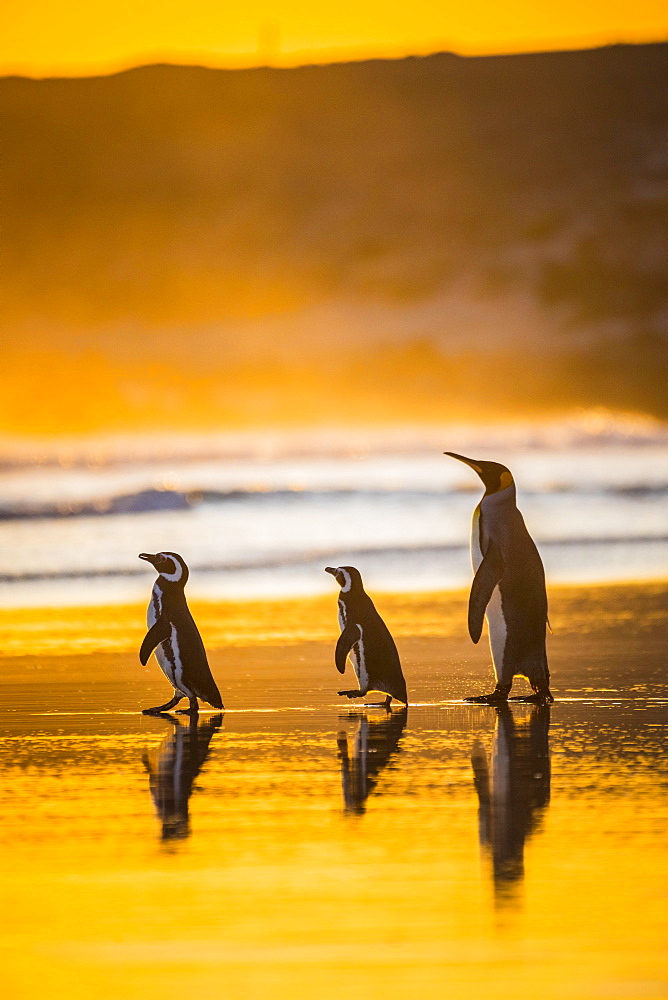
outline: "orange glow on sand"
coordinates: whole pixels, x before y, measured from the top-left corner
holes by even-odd
[[[0,608],[0,625],[4,657],[68,657],[92,654],[124,655],[129,670],[142,673],[136,657],[145,632],[145,604],[136,605],[36,608]],[[244,648],[295,646],[302,643],[324,643],[329,649],[337,635],[336,610],[330,596],[289,600],[189,601],[208,650],[227,651]],[[649,631],[661,629],[663,584],[645,582],[641,586],[612,584],[593,587],[551,586],[551,620],[555,634],[584,637],[594,632],[597,616],[604,615],[609,627],[622,630],[632,622],[638,627]],[[377,606],[398,639],[418,643],[429,640],[463,641],[469,654],[485,662],[489,658],[485,641],[474,652],[463,629],[469,592],[458,590],[439,593],[373,594]],[[160,677],[154,660],[147,669],[152,677]]]
[[[256,622],[257,608],[237,609],[249,628],[234,648],[214,650],[211,662],[229,704],[224,721],[205,712],[195,735],[202,756],[198,775],[188,768],[189,733],[182,722],[141,716],[137,708],[164,693],[165,681],[152,661],[143,673],[133,652],[87,654],[77,645],[62,655],[1,656],[4,691],[2,804],[2,896],[12,915],[4,933],[3,979],[11,996],[38,997],[46,980],[52,997],[154,1000],[176,990],[216,996],[222,982],[229,1000],[303,996],[338,1000],[342,995],[399,998],[416,989],[423,1000],[493,996],[505,1000],[536,990],[548,1000],[571,996],[638,995],[633,986],[664,981],[666,800],[660,781],[666,712],[654,694],[663,644],[658,589],[604,588],[556,595],[551,643],[560,666],[560,700],[548,720],[526,705],[507,710],[508,736],[490,708],[433,701],[457,697],[482,677],[489,656],[464,635],[463,605],[446,607],[442,621],[456,611],[460,638],[401,637],[401,607],[382,605],[398,636],[414,694],[407,722],[395,711],[389,724],[377,710],[351,712],[338,704],[332,652],[336,610],[330,600],[328,639],[294,634],[259,648],[248,643],[250,632],[271,627],[271,614]],[[481,836],[484,802],[476,792],[471,754],[478,745],[489,762],[498,824]],[[641,684],[632,703],[620,696],[631,662]],[[552,758],[546,782],[536,769],[543,744]],[[529,779],[511,752],[513,747],[527,752]],[[119,616],[129,631],[140,623],[129,608]],[[208,642],[208,622],[202,605],[196,609]],[[545,743],[530,743],[532,721]],[[512,823],[508,809],[517,802],[524,807]],[[630,624],[621,613],[645,608]],[[509,780],[492,758],[503,755]],[[73,611],[71,636],[82,627]],[[67,615],[52,627],[64,634]]]

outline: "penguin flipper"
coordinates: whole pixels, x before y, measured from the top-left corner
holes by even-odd
[[[144,638],[140,649],[139,658],[142,665],[146,665],[151,654],[159,644],[169,638],[171,633],[171,625],[169,621],[166,617],[160,617],[149,630]]]
[[[478,642],[481,635],[485,611],[495,588],[501,580],[504,566],[503,558],[499,549],[494,543],[490,543],[486,553],[475,575],[470,593],[468,615],[468,625],[470,637],[474,643]]]
[[[355,644],[362,637],[362,631],[358,625],[354,623],[349,623],[344,629],[337,642],[335,653],[335,662],[337,670],[342,674],[345,670],[346,660],[349,653]]]

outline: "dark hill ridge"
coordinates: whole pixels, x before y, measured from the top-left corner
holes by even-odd
[[[602,342],[613,343],[621,365],[636,356],[640,384],[653,372],[665,303],[665,95],[668,91],[668,44],[568,52],[464,59],[451,55],[288,69],[218,70],[155,65],[101,78],[35,81],[13,77],[0,80],[4,221],[2,239],[5,329],[15,336],[17,365],[25,348],[78,353],[84,346],[121,365],[148,358],[197,371],[253,359],[294,358],[315,367],[339,344],[394,357],[412,343],[446,356],[485,349],[569,355],[586,350],[590,367]]]

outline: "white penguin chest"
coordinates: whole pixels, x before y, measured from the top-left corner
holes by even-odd
[[[153,626],[160,616],[162,609],[162,590],[156,585],[154,585],[152,592],[150,601],[147,610],[147,624],[149,628]]]
[[[340,630],[342,631],[345,629],[347,616],[346,615],[346,609],[344,604],[342,600],[338,600],[338,619]]]
[[[365,659],[364,640],[364,630],[358,622],[357,626],[360,633],[360,638],[354,645],[351,650],[349,655],[361,690],[368,688],[368,676]],[[340,600],[338,604],[339,625],[342,632],[345,629],[348,618],[346,608],[344,602]]]
[[[483,559],[480,541],[480,505],[478,505],[473,512],[471,532],[470,549],[472,565],[475,574]]]
[[[164,674],[174,687],[190,696],[183,679],[183,666],[175,627],[172,624],[170,637],[158,645],[155,650],[155,656]],[[162,613],[163,596],[162,589],[155,584],[147,610],[147,624],[150,629],[160,617]]]
[[[487,620],[490,646],[495,673],[498,681],[505,682],[504,660],[507,635],[506,623],[503,614],[500,590],[497,585],[493,591],[486,610],[485,616]],[[474,512],[472,520],[471,549],[471,557],[474,573],[478,570],[483,558],[481,539],[481,505],[477,506]]]

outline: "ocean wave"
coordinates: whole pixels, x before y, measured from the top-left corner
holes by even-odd
[[[480,487],[474,483],[457,485],[448,489],[435,485],[433,489],[380,488],[372,489],[335,488],[331,489],[240,489],[222,490],[196,489],[182,490],[154,488],[143,489],[136,492],[84,500],[28,501],[0,504],[0,521],[84,517],[94,517],[190,510],[202,504],[223,504],[231,502],[269,503],[291,501],[308,502],[333,501],[357,498],[382,501],[387,498],[400,498],[412,499],[456,496],[464,494],[480,494]],[[668,483],[634,483],[594,487],[587,485],[552,483],[539,490],[521,490],[524,498],[567,495],[607,496],[631,500],[657,498],[668,495]]]
[[[189,566],[191,574],[237,573],[247,571],[264,571],[302,567],[322,568],[326,564],[346,565],[365,560],[410,557],[434,558],[459,554],[468,555],[469,544],[445,544],[437,545],[393,546],[347,550],[326,550],[282,553],[269,558],[236,560],[206,563],[194,563]],[[0,574],[0,584],[23,583],[27,582],[108,578],[147,577],[145,566],[120,566],[88,569],[62,569],[37,572],[21,572],[13,574]],[[619,536],[552,539],[540,542],[540,549],[546,553],[555,550],[655,544],[667,544],[666,535],[635,535],[631,536]]]
[[[160,489],[146,489],[134,493],[83,501],[69,500],[39,503],[31,502],[21,502],[0,506],[0,520],[47,519],[82,516],[92,517],[124,514],[184,510],[201,501],[197,498],[191,499],[189,493],[179,491]]]

